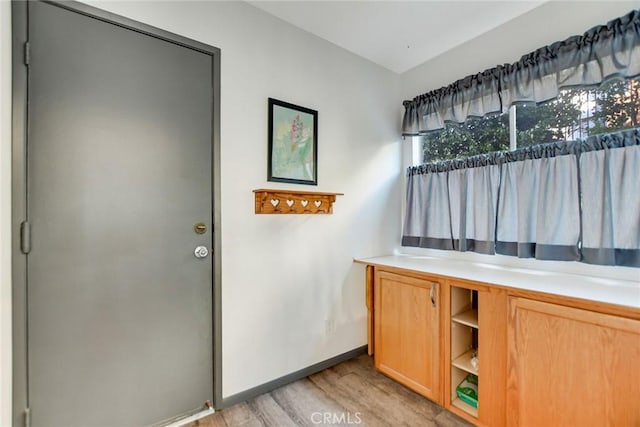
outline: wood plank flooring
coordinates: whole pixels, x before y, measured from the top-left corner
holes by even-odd
[[[216,412],[211,416],[192,423],[187,427],[289,427],[326,425],[339,426],[359,426],[459,427],[471,425],[465,421],[374,370],[372,357],[363,355],[267,393],[250,400]]]

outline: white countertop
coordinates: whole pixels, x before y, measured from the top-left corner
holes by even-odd
[[[573,274],[504,266],[485,263],[449,259],[426,256],[404,255],[394,255],[366,258],[357,258],[356,261],[360,263],[399,268],[504,286],[520,289],[577,298],[624,306],[640,309],[640,281],[612,279]]]

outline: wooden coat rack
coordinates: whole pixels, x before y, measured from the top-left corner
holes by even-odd
[[[303,191],[282,190],[257,189],[253,191],[255,194],[255,214],[333,214],[333,205],[338,195],[344,195],[340,193],[316,192]]]

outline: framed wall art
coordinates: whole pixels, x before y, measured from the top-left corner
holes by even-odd
[[[268,120],[269,125],[268,148],[268,181],[313,185],[317,185],[317,140],[318,112],[314,110],[274,99],[269,97],[268,102],[269,115]]]

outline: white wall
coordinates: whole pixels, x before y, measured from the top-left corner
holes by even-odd
[[[5,426],[10,425],[11,415],[11,315],[11,168],[11,28],[10,5],[9,1],[0,1],[0,425]]]
[[[638,2],[620,1],[550,1],[488,32],[410,70],[401,75],[401,99],[411,99],[418,95],[447,85],[468,75],[477,73],[500,64],[517,62],[521,56],[546,45],[583,33],[593,26],[604,24],[608,21],[623,15],[638,7]],[[627,267],[606,267],[574,262],[543,261],[496,255],[494,256],[482,255],[469,252],[464,253],[404,247],[398,246],[395,252],[409,254],[438,256],[473,261],[513,266],[638,281],[639,277],[638,269]],[[410,156],[405,154],[405,166],[410,165]],[[405,111],[399,101],[398,106],[401,115]]]

